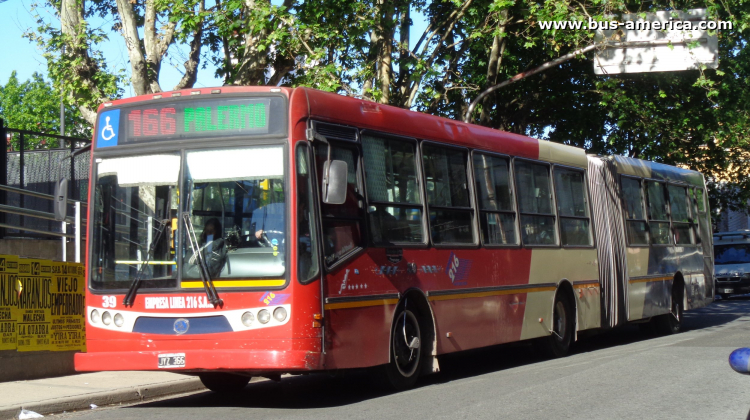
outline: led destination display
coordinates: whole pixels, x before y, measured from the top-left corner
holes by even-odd
[[[97,129],[97,147],[105,147],[154,141],[174,140],[210,137],[254,136],[272,134],[282,134],[285,123],[284,101],[280,97],[260,98],[233,98],[188,100],[169,102],[154,102],[138,106],[104,111],[100,114]]]

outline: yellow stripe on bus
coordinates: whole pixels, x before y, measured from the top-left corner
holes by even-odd
[[[148,265],[176,265],[176,261],[150,261],[149,260]],[[116,260],[115,263],[118,264],[129,264],[138,265],[143,264],[146,262],[144,261],[127,261]]]
[[[398,299],[378,299],[374,300],[356,301],[350,302],[332,303],[324,304],[324,310],[342,309],[362,307],[394,305],[398,303]]]
[[[280,280],[239,280],[235,281],[231,280],[215,280],[212,282],[216,288],[217,287],[276,287],[285,285],[286,281],[282,279]],[[203,288],[204,286],[202,281],[181,281],[181,288]]]
[[[555,291],[557,287],[551,286],[547,287],[532,287],[515,289],[480,292],[473,292],[447,295],[429,296],[427,300],[434,301],[452,300],[461,299],[483,297],[516,294],[550,291]]]
[[[630,279],[629,282],[632,283],[639,283],[650,282],[665,281],[672,280],[674,276],[666,276],[664,277],[654,277],[648,278]]]

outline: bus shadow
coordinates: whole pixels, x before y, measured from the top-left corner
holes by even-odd
[[[253,382],[240,392],[233,394],[206,392],[136,405],[130,408],[234,407],[239,408],[298,409],[329,408],[349,405],[394,394],[380,385],[374,368],[340,372],[334,376],[324,373],[288,377],[279,382],[267,381]],[[542,362],[548,360],[535,350],[528,341],[460,352],[440,357],[441,373],[421,378],[418,387],[422,388],[451,382]],[[722,301],[718,300],[707,308],[686,312],[684,316],[684,331],[691,331],[718,327],[750,314],[750,296],[741,296]],[[656,338],[642,333],[637,325],[631,324],[582,338],[572,347],[572,354],[582,354]]]

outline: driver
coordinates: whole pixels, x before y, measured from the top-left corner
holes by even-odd
[[[218,218],[213,217],[207,220],[204,227],[203,231],[200,236],[199,241],[199,245],[205,248],[205,253],[210,253],[212,250],[213,241],[214,241],[222,237],[222,230],[221,223]]]
[[[278,246],[284,242],[285,220],[285,204],[282,202],[278,203],[270,203],[257,209],[253,212],[251,222],[254,227],[256,239],[262,242],[267,242],[272,246]]]

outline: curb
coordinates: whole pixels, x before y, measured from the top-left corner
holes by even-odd
[[[153,399],[165,396],[198,391],[206,389],[198,378],[189,378],[160,383],[146,384],[124,388],[53,399],[44,401],[38,401],[20,405],[12,405],[0,407],[0,420],[6,420],[15,419],[18,412],[22,409],[33,411],[45,416],[49,414],[85,410],[90,410],[90,403],[102,407],[117,404],[139,402]]]

